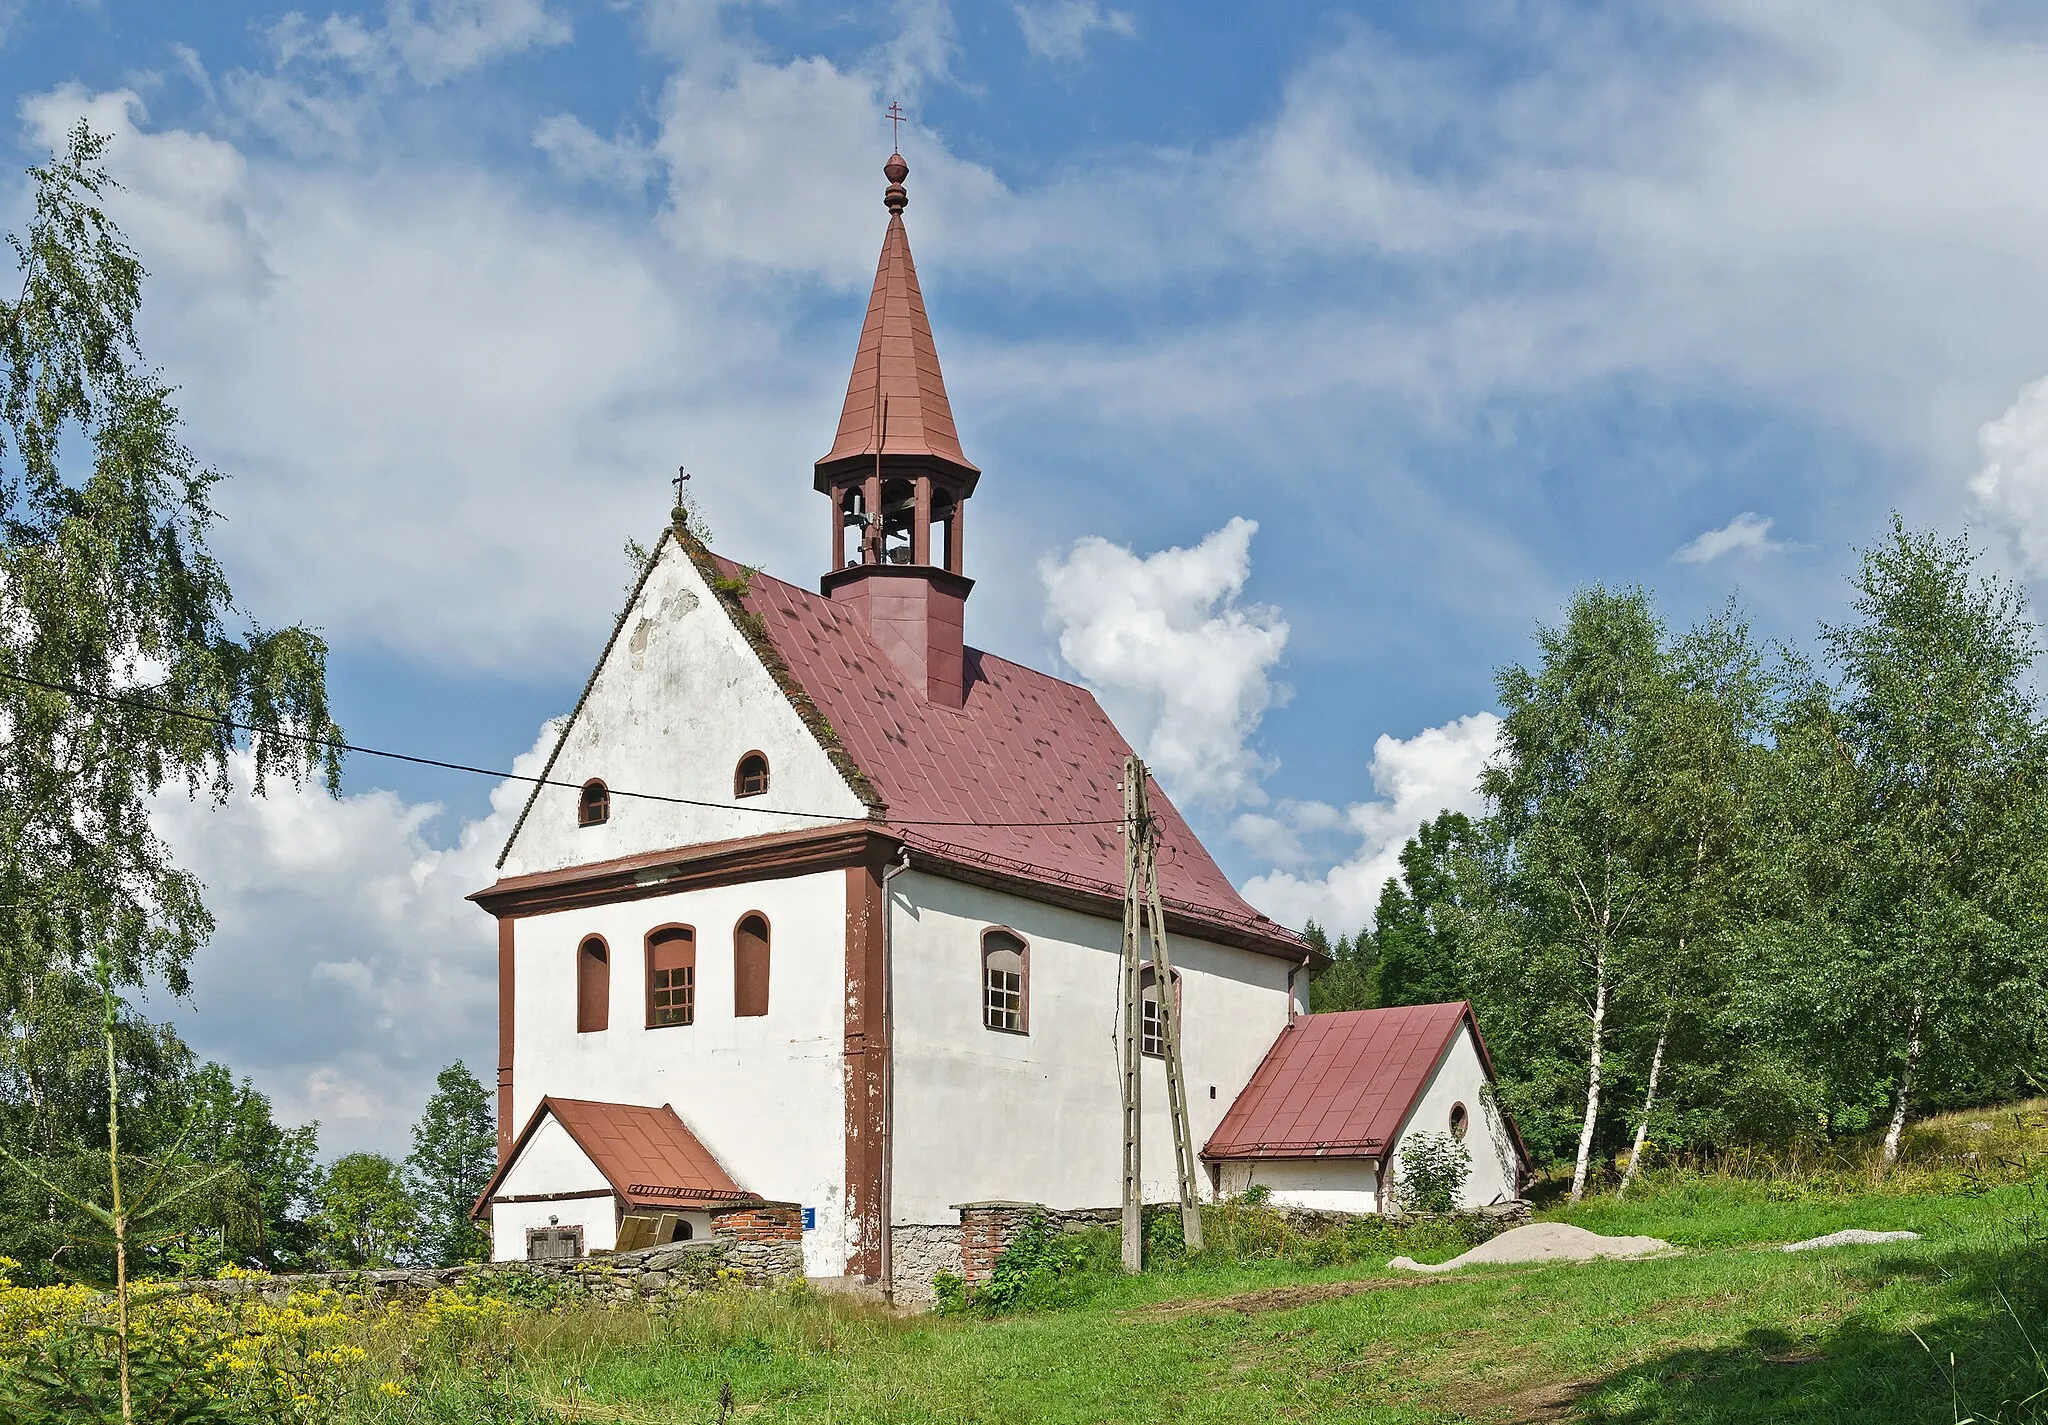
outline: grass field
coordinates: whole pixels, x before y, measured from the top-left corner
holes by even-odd
[[[1596,1232],[1657,1234],[1687,1250],[1656,1260],[1498,1269],[1446,1278],[1391,1274],[1375,1261],[1316,1271],[1282,1261],[1091,1279],[1079,1305],[1003,1318],[891,1318],[847,1302],[738,1295],[657,1319],[631,1313],[535,1314],[514,1319],[483,1353],[427,1372],[378,1408],[385,1419],[519,1419],[639,1422],[1078,1422],[1805,1421],[1893,1422],[2048,1419],[2025,1401],[2048,1381],[2028,1342],[2043,1317],[2041,1201],[2027,1182],[1980,1190],[1788,1197],[1784,1184],[1679,1178],[1629,1203],[1597,1202],[1568,1215]],[[1920,1242],[1786,1255],[1775,1245],[1851,1226],[1920,1231]],[[481,1397],[479,1370],[498,1382]]]
[[[968,1422],[1075,1425],[1091,1422],[1616,1422],[2048,1422],[2048,1236],[2048,1103],[1918,1124],[1906,1165],[1880,1179],[1848,1148],[1805,1162],[1728,1162],[1652,1171],[1626,1204],[1609,1195],[1552,1215],[1608,1235],[1657,1235],[1682,1250],[1647,1260],[1494,1268],[1437,1277],[1389,1271],[1394,1251],[1438,1261],[1459,1250],[1454,1226],[1363,1223],[1315,1239],[1296,1236],[1270,1211],[1217,1209],[1207,1256],[1123,1277],[1110,1240],[1056,1238],[1048,1251],[1066,1270],[1030,1279],[1024,1311],[903,1316],[801,1287],[763,1293],[736,1288],[678,1300],[668,1310],[604,1309],[527,1277],[498,1278],[390,1306],[330,1292],[230,1307],[175,1293],[148,1298],[142,1335],[204,1360],[204,1394],[246,1421],[455,1425]],[[87,1287],[17,1288],[0,1281],[0,1397],[31,1378],[22,1362],[71,1344],[104,1365],[105,1298]],[[1786,1254],[1778,1246],[1848,1227],[1917,1231],[1920,1241]],[[101,1419],[65,1407],[36,1419]]]

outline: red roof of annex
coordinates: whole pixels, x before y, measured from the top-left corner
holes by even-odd
[[[1329,1157],[1385,1157],[1462,1026],[1468,1024],[1489,1079],[1493,1069],[1468,1002],[1305,1015],[1285,1027],[1202,1151],[1208,1159]]]
[[[545,1118],[552,1115],[603,1176],[614,1192],[630,1206],[675,1208],[760,1200],[758,1195],[740,1187],[668,1104],[657,1108],[550,1096],[542,1099],[479,1200],[478,1211],[494,1196],[504,1176]]]

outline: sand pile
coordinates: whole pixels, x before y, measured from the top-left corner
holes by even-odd
[[[1510,1230],[1443,1264],[1425,1265],[1404,1256],[1391,1260],[1389,1267],[1437,1274],[1471,1265],[1527,1263],[1550,1261],[1585,1261],[1603,1257],[1624,1258],[1642,1257],[1673,1250],[1670,1243],[1648,1236],[1605,1237],[1565,1223],[1538,1222]]]

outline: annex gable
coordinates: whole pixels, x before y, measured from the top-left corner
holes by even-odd
[[[503,876],[529,874],[702,843],[867,819],[870,807],[856,788],[857,773],[835,761],[708,577],[717,573],[706,557],[701,566],[687,537],[666,532],[553,752],[544,777],[551,784],[535,788],[498,864]],[[598,778],[611,790],[608,819],[599,825],[579,826],[577,788]],[[734,772],[749,752],[766,756],[771,776],[766,794],[738,797]],[[629,793],[684,798],[705,806],[658,801]]]

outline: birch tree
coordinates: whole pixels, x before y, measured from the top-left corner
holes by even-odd
[[[1573,999],[1582,1017],[1585,1039],[1585,1092],[1570,1196],[1576,1203],[1586,1191],[1618,991],[1627,977],[1651,886],[1647,863],[1654,851],[1635,806],[1637,783],[1659,705],[1666,699],[1661,624],[1641,590],[1610,591],[1596,586],[1573,597],[1561,627],[1538,629],[1539,663],[1534,671],[1511,665],[1496,676],[1505,714],[1497,759],[1483,773],[1481,787],[1494,807],[1493,820],[1513,850],[1509,872],[1515,898],[1528,916],[1526,953],[1545,962],[1536,974]]]
[[[213,928],[197,881],[174,863],[150,824],[149,800],[167,787],[220,799],[230,792],[230,754],[247,748],[258,776],[338,776],[336,758],[292,736],[338,737],[326,705],[324,642],[306,627],[263,628],[237,610],[225,575],[206,545],[220,473],[202,465],[182,442],[172,391],[144,359],[135,334],[144,268],[106,212],[105,140],[80,125],[51,163],[31,170],[34,203],[23,231],[9,238],[18,266],[18,295],[0,299],[0,1111],[0,1130],[14,1147],[51,1155],[68,1138],[83,1147],[77,1115],[66,1113],[101,1042],[99,966],[113,989],[154,984],[185,995],[191,956]],[[164,1045],[132,1014],[112,1030],[123,1070]],[[285,731],[245,736],[233,724]]]
[[[1669,652],[1666,676],[1658,680],[1630,795],[1646,849],[1647,939],[1654,950],[1645,980],[1649,1018],[1656,1027],[1647,1076],[1627,1163],[1617,1194],[1623,1197],[1638,1171],[1660,1091],[1673,1071],[1674,1030],[1682,1013],[1695,1012],[1718,992],[1718,944],[1739,904],[1739,890],[1749,842],[1746,802],[1761,759],[1760,741],[1771,704],[1763,660],[1744,623],[1730,609],[1686,633]]]
[[[1894,1164],[1909,1111],[1930,1074],[1947,1079],[2021,1051],[2036,1033],[2043,1004],[2042,916],[2048,772],[2034,700],[2024,681],[2041,650],[2020,589],[2005,579],[1978,576],[1969,543],[1911,531],[1895,516],[1887,539],[1862,554],[1851,622],[1822,626],[1820,640],[1837,676],[1832,687],[1811,679],[1780,736],[1791,772],[1813,790],[1805,856],[1811,911],[1798,936],[1817,1019],[1840,1044],[1862,1048],[1892,1081],[1880,1163]]]

